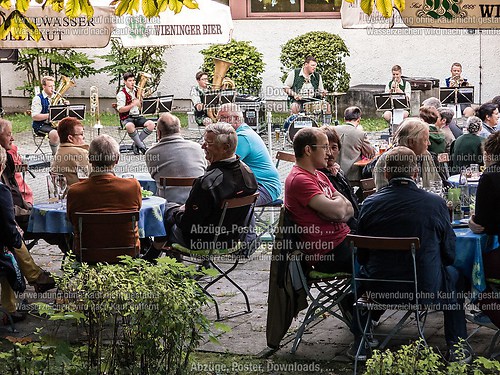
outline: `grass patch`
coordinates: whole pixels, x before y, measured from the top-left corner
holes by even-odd
[[[372,118],[366,118],[362,117],[361,122],[361,124],[364,130],[369,132],[376,131],[380,131],[384,130],[388,128],[388,124],[382,117]]]

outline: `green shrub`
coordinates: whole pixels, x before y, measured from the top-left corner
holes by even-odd
[[[263,56],[256,48],[246,41],[237,41],[232,39],[230,43],[223,45],[213,45],[199,52],[204,56],[204,61],[201,70],[208,73],[210,81],[213,82],[214,64],[213,58],[228,60],[234,63],[228,70],[226,76],[233,80],[240,93],[244,92],[258,96],[260,92],[262,84],[262,74],[264,70]]]
[[[349,55],[349,51],[343,40],[337,35],[325,32],[309,32],[290,40],[283,45],[281,50],[280,61],[282,65],[281,70],[283,74],[282,81],[284,82],[290,70],[303,66],[304,60],[308,55],[312,55],[317,59],[318,69],[322,76],[325,89],[329,91],[345,92],[349,89],[350,76],[347,72],[343,58]]]

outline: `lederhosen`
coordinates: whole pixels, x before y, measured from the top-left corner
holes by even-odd
[[[195,120],[199,127],[200,126],[204,126],[203,121],[204,119],[208,117],[207,111],[204,109],[200,111],[197,110],[195,104],[194,108],[194,112]],[[195,87],[195,89],[198,94],[200,98],[201,103],[203,104],[205,99],[205,94],[199,87]]]

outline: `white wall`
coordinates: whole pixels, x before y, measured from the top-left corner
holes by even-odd
[[[234,39],[239,40],[249,40],[264,55],[265,69],[263,77],[263,89],[268,99],[278,99],[284,97],[278,89],[282,86],[279,58],[282,45],[291,38],[310,31],[325,31],[337,34],[343,38],[350,52],[350,57],[346,58],[347,70],[351,75],[351,85],[364,84],[386,84],[390,78],[391,65],[398,64],[402,66],[404,75],[434,77],[443,80],[448,76],[451,64],[456,61],[461,62],[464,68],[464,75],[476,88],[476,102],[485,102],[500,93],[497,83],[496,71],[500,57],[500,42],[496,30],[492,33],[483,32],[481,39],[482,54],[480,62],[480,38],[478,32],[471,34],[466,30],[422,29],[374,30],[378,35],[370,35],[368,30],[342,29],[340,20],[325,19],[281,20],[241,20],[235,21]],[[174,46],[166,51],[165,56],[169,66],[158,90],[163,94],[174,94],[176,99],[188,99],[190,90],[195,81],[194,76],[202,64],[202,55],[198,52],[207,46]],[[110,79],[102,74],[97,76],[79,80],[77,88],[71,89],[69,96],[79,96],[82,89],[87,97],[90,85],[98,85],[101,97],[114,96],[115,87],[107,83]],[[13,89],[23,80],[22,72],[13,72],[13,66],[9,64],[0,64],[2,75],[2,95],[7,96],[21,96],[20,92]],[[482,94],[479,98],[479,68],[482,64]],[[103,55],[106,49],[91,51],[85,51],[91,55]]]

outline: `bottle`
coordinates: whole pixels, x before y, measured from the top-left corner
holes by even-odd
[[[460,194],[461,210],[462,218],[465,218],[469,216],[470,210],[469,190],[465,168],[462,168],[460,175],[459,182]]]

